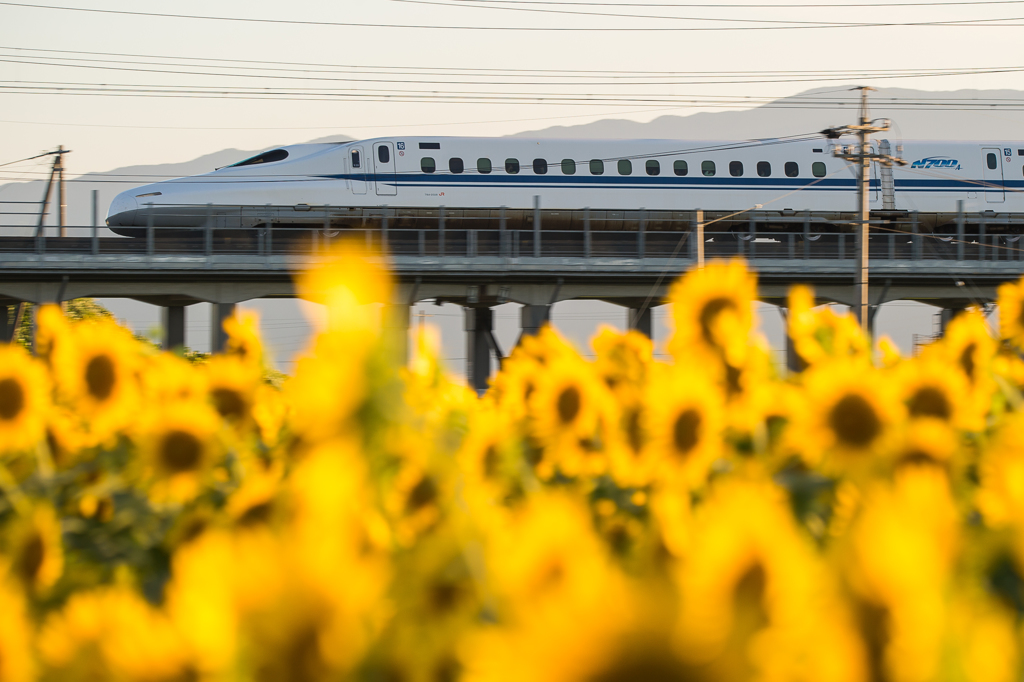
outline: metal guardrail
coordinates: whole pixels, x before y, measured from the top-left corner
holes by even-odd
[[[140,237],[100,237],[97,230],[89,237],[0,237],[0,253],[110,255],[116,254],[213,256],[230,254],[260,256],[315,255],[324,251],[332,242],[345,237],[363,240],[368,246],[381,248],[396,256],[441,257],[497,257],[514,259],[536,257],[614,258],[696,258],[696,241],[693,232],[530,230],[420,229],[347,229],[333,230],[267,227],[246,229],[195,228],[159,228],[150,226]],[[855,234],[808,232],[758,234],[710,233],[705,237],[706,258],[740,256],[753,260],[764,259],[853,260],[856,252]],[[869,242],[869,259],[896,261],[933,259],[967,261],[1024,261],[1024,242],[995,233],[966,240],[892,232],[873,234]]]
[[[131,237],[100,237],[100,227],[67,227],[67,233],[84,233],[90,236],[47,237],[43,229],[34,236],[0,237],[0,253],[181,255],[208,256],[227,254],[266,256],[317,254],[340,236],[357,237],[396,256],[536,258],[542,257],[695,259],[696,255],[695,224],[692,212],[645,211],[546,211],[518,212],[517,217],[509,216],[505,208],[451,211],[443,207],[415,212],[392,208],[360,209],[357,216],[331,206],[321,206],[323,223],[275,225],[270,208],[256,227],[219,227],[209,211],[203,227],[158,227],[151,216],[146,227],[117,228],[135,234]],[[957,213],[955,229],[940,235],[919,232],[917,213],[910,212],[893,219],[872,221],[868,258],[876,260],[1024,261],[1024,241],[1018,241],[1024,229],[1024,220],[990,215]],[[754,211],[728,221],[729,231],[708,230],[705,234],[706,257],[742,256],[751,259],[853,260],[856,250],[856,234],[835,230],[843,224],[806,212],[792,215],[764,214]],[[546,229],[545,218],[551,223],[572,229]]]

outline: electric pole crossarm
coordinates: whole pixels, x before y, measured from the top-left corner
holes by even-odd
[[[861,112],[859,124],[833,127],[820,132],[827,138],[833,140],[838,139],[845,134],[857,134],[859,144],[854,147],[845,146],[832,152],[834,157],[858,164],[858,206],[860,215],[857,245],[858,254],[857,259],[858,263],[856,280],[857,300],[855,311],[858,320],[864,329],[869,332],[871,317],[869,310],[868,289],[869,266],[868,259],[868,247],[870,220],[869,188],[870,182],[870,164],[875,162],[885,166],[906,165],[905,160],[886,154],[877,154],[872,152],[870,144],[870,134],[888,131],[891,123],[887,118],[873,121],[868,118],[868,92],[874,88],[860,87],[861,95]]]

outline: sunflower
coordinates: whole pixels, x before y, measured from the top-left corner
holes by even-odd
[[[904,412],[891,387],[878,370],[859,363],[831,363],[817,366],[806,373],[806,402],[788,432],[792,444],[799,448],[808,462],[814,464],[820,463],[825,470],[838,473],[866,473],[876,465],[891,443],[892,426],[900,421]]]
[[[36,679],[33,651],[33,629],[28,618],[24,596],[16,587],[0,577],[0,677],[5,682],[30,682]],[[0,563],[0,576],[5,574],[4,566]]]
[[[81,682],[99,677],[122,680],[168,680],[187,679],[194,674],[195,664],[181,636],[162,610],[155,608],[128,586],[116,586],[73,595],[59,612],[51,614],[44,623],[38,640],[41,657],[53,679]]]
[[[998,288],[998,301],[1000,332],[1000,338],[1020,348],[1024,348],[1024,278],[1014,283],[1005,283]]]
[[[987,523],[997,528],[1011,524],[1024,524],[1024,417],[1019,413],[1013,413],[1000,425],[978,463],[980,485],[977,495],[978,507]]]
[[[677,483],[692,489],[703,485],[715,460],[723,454],[723,430],[725,426],[724,402],[722,392],[706,373],[677,368],[660,374],[652,381],[644,403],[644,428],[647,438],[647,443],[643,456],[656,477],[671,483]]]
[[[514,428],[509,420],[498,410],[488,406],[482,408],[471,417],[470,428],[457,455],[457,460],[461,469],[467,477],[470,489],[475,491],[481,488],[495,492],[500,491],[515,472],[509,440]]]
[[[975,415],[970,415],[964,408],[963,397],[968,394],[970,389],[964,372],[949,371],[948,363],[934,353],[926,353],[903,362],[895,369],[891,381],[896,383],[908,415],[911,419],[934,418],[960,428],[979,428]]]
[[[967,390],[959,399],[960,406],[964,410],[966,422],[970,428],[980,428],[984,419],[991,407],[992,396],[996,388],[992,373],[997,345],[990,332],[983,314],[980,310],[972,308],[955,317],[950,323],[943,338],[939,342],[926,347],[924,353],[930,354],[935,353],[947,366],[947,371],[961,371],[967,380]]]
[[[260,384],[259,367],[233,356],[218,356],[210,359],[203,367],[206,378],[206,388],[210,402],[224,421],[239,429],[243,429],[253,422],[252,408],[255,401],[255,393]]]
[[[958,435],[945,420],[934,418],[917,418],[908,422],[897,452],[895,463],[897,467],[932,466],[951,472],[958,444]]]
[[[602,326],[591,342],[596,355],[595,369],[598,374],[620,401],[629,402],[644,383],[652,361],[653,351],[653,342],[643,334],[633,331],[623,333],[610,327]]]
[[[696,510],[686,557],[673,569],[680,592],[680,608],[676,629],[677,643],[686,660],[710,673],[708,680],[778,679],[863,680],[856,635],[836,588],[809,543],[796,526],[783,491],[770,482],[732,480],[715,486],[702,506]]]
[[[56,379],[62,395],[87,419],[92,433],[102,440],[106,440],[137,418],[139,390],[136,371],[138,367],[139,345],[132,337],[129,331],[108,320],[90,320],[74,324],[67,343],[58,343],[54,350],[53,359]]]
[[[813,288],[801,285],[791,287],[788,299],[787,334],[801,362],[805,365],[812,365],[831,359],[845,359],[866,361],[870,360],[870,343],[862,328],[850,313],[837,315],[830,306],[816,308]]]
[[[251,472],[241,486],[231,494],[227,501],[226,510],[237,526],[241,528],[265,525],[273,519],[280,506],[277,497],[283,475],[283,466],[277,465],[263,471]]]
[[[172,353],[166,352],[146,357],[139,373],[141,391],[145,400],[161,405],[177,401],[202,400],[207,392],[206,382],[207,374],[185,359]]]
[[[7,529],[5,547],[7,556],[10,560],[9,571],[11,576],[23,585],[28,591],[35,592],[47,590],[59,579],[63,572],[64,558],[61,535],[61,525],[56,513],[50,505],[40,503],[32,506],[26,515],[20,518]]]
[[[350,336],[357,337],[369,333],[375,338],[380,332],[380,314],[376,307],[369,305],[391,301],[392,280],[379,255],[371,252],[356,240],[343,240],[327,254],[321,263],[302,273],[296,280],[298,293],[303,299],[326,305],[328,330],[343,332]]]
[[[259,370],[264,366],[264,349],[259,332],[259,314],[253,310],[246,310],[224,320],[223,326],[228,338],[225,347],[225,354],[237,358],[242,362]]]
[[[954,576],[961,538],[957,511],[946,473],[934,467],[903,467],[897,472],[891,486],[880,482],[870,486],[858,519],[836,557],[861,606],[861,626],[872,663],[883,679],[914,680],[936,679],[944,669],[944,630],[948,616],[948,591]]]
[[[724,359],[735,366],[741,364],[747,346],[749,334],[754,325],[753,305],[757,298],[757,278],[747,268],[745,262],[738,258],[727,262],[715,261],[702,270],[690,272],[673,286],[669,295],[676,332],[670,344],[670,351],[681,360],[689,359],[695,352],[699,354],[703,351]]]
[[[555,357],[537,377],[537,385],[529,400],[529,427],[533,436],[543,449],[544,455],[537,472],[545,479],[554,473],[554,466],[566,476],[573,477],[591,471],[601,463],[600,451],[606,443],[605,431],[611,420],[611,402],[607,388],[594,374],[593,367],[577,357]]]
[[[27,450],[33,447],[43,437],[47,412],[49,408],[49,380],[43,367],[18,346],[0,343],[0,455]]]
[[[140,429],[138,437],[139,450],[148,475],[154,483],[151,493],[152,498],[162,501],[183,502],[192,499],[200,492],[200,487],[216,460],[221,448],[218,439],[219,420],[217,413],[211,408],[199,402],[178,402],[152,414]]]

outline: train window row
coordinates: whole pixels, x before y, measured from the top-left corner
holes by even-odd
[[[451,157],[448,162],[449,173],[458,174],[465,172],[465,163],[461,157]],[[628,159],[619,159],[616,164],[617,174],[627,176],[633,173],[633,162]],[[648,176],[657,176],[661,174],[661,162],[652,159],[645,162],[644,169]],[[560,164],[561,174],[566,175],[574,175],[578,169],[574,159],[563,159]],[[687,160],[674,160],[672,166],[673,173],[677,176],[687,176],[689,171]],[[714,161],[706,160],[701,162],[701,174],[706,177],[714,177],[718,172]],[[539,158],[532,161],[533,173],[539,175],[547,174],[549,166],[546,159]],[[772,164],[764,160],[756,163],[756,172],[759,177],[770,177],[772,173]],[[477,173],[488,174],[494,170],[490,158],[482,157],[477,160]],[[603,175],[605,171],[605,162],[600,159],[594,159],[589,162],[590,175]],[[437,169],[436,160],[431,157],[421,157],[421,170],[425,173],[434,173]],[[784,162],[783,170],[786,177],[799,177],[800,171],[798,162]],[[515,158],[507,158],[504,164],[505,173],[518,174],[521,169],[519,160]],[[727,165],[731,177],[740,177],[744,175],[744,164],[739,161],[732,161]],[[826,167],[824,162],[812,162],[811,169],[813,177],[820,178],[826,176]]]

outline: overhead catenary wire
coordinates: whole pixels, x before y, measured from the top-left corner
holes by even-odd
[[[383,101],[461,103],[587,105],[613,106],[640,105],[651,107],[658,105],[677,107],[749,108],[758,104],[773,108],[816,109],[853,105],[850,100],[835,100],[775,99],[744,97],[698,99],[692,96],[639,93],[575,94],[457,90],[448,92],[370,88],[333,88],[309,89],[280,87],[276,88],[249,88],[237,86],[166,85],[161,86],[43,81],[7,81],[0,84],[0,93],[15,94],[181,98],[238,100],[329,101]],[[1018,110],[1024,106],[1024,99],[991,99],[987,100],[903,100],[887,102],[882,106],[889,110],[928,108],[952,111],[974,111],[980,109]]]
[[[433,0],[389,0],[395,2],[451,8],[496,10],[579,16],[687,21],[726,22],[770,24],[793,24],[810,27],[835,27],[838,22],[782,19],[755,19],[731,17],[727,18],[717,17],[684,17],[669,15],[654,15],[631,13],[615,13],[588,11],[573,9],[553,9],[549,7],[530,7],[508,6],[512,4],[480,3],[476,0],[457,0],[453,1]],[[1006,20],[1004,17],[995,19],[975,19],[955,20],[947,22],[928,22],[928,25],[949,24],[971,24]],[[841,25],[846,28],[859,27],[866,25],[861,23],[845,23]],[[562,7],[572,7],[572,3],[564,3]],[[746,6],[751,9],[757,9],[757,6]]]
[[[521,32],[687,32],[824,30],[833,29],[894,27],[1024,27],[1024,17],[1006,17],[988,20],[928,21],[900,22],[842,23],[819,25],[787,25],[727,26],[630,26],[595,27],[581,26],[546,26],[542,27],[497,25],[492,26],[413,24],[326,21],[165,13],[35,4],[0,1],[0,6],[18,7],[31,9],[155,18],[305,26],[392,29],[455,30]]]
[[[498,80],[442,80],[370,78],[349,76],[337,77],[306,75],[283,75],[276,73],[236,73],[173,69],[141,68],[137,65],[149,63],[107,60],[87,60],[99,62],[90,64],[57,62],[52,60],[72,58],[13,58],[0,54],[0,63],[22,64],[50,67],[155,74],[298,81],[411,84],[434,85],[524,85],[569,86],[670,85],[707,85],[768,84],[847,81],[869,75],[864,73],[842,72],[831,75],[785,75],[752,77],[738,75],[711,81],[711,76],[685,80],[674,74],[660,77],[668,80],[637,80],[649,76],[630,79],[627,83],[611,81],[605,83],[564,81],[546,81],[538,84],[535,79],[520,81]],[[1024,72],[1024,65],[987,68],[912,70],[875,73],[871,78],[888,80],[964,76]],[[136,64],[136,66],[112,65],[110,64]]]
[[[104,56],[183,61],[189,62],[204,61],[220,66],[224,64],[251,64],[264,65],[259,67],[228,67],[233,68],[258,68],[276,70],[289,70],[275,68],[287,66],[318,67],[345,72],[362,69],[369,69],[373,72],[406,74],[424,72],[437,72],[430,75],[448,75],[452,73],[481,73],[491,75],[514,75],[529,74],[533,77],[564,77],[568,75],[591,76],[681,76],[693,77],[701,75],[715,76],[728,75],[847,75],[851,77],[872,77],[877,74],[908,73],[929,73],[949,69],[887,69],[789,70],[693,71],[663,70],[606,70],[498,68],[426,66],[405,65],[399,66],[342,64],[318,62],[296,62],[272,60],[249,60],[245,59],[180,55],[151,55],[135,53],[102,52],[14,46],[0,46],[0,50],[23,52]],[[972,68],[984,70],[991,69],[1018,68],[1015,64]],[[828,92],[846,92],[847,88]],[[964,67],[964,71],[970,71],[972,67]]]
[[[1009,5],[1024,4],[1024,0],[946,0],[918,2],[850,3],[825,4],[821,3],[794,4],[790,3],[717,3],[713,4],[699,3],[596,2],[585,1],[525,0],[462,0],[464,1],[493,4],[605,7],[653,7],[676,8],[731,8],[764,9],[792,8],[801,9],[843,9],[848,8],[939,7],[1000,5]]]

